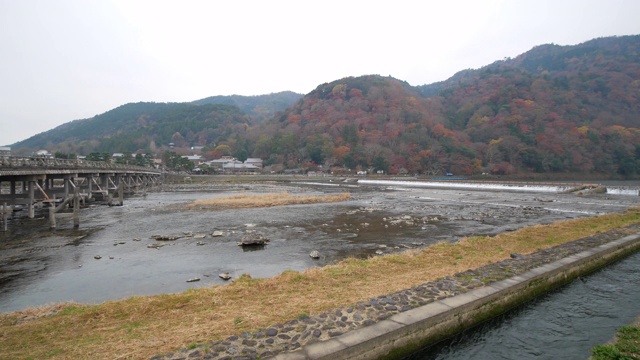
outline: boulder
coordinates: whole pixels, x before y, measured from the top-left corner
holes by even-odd
[[[215,232],[214,230],[211,234],[212,237],[220,237],[224,235],[225,234],[221,231],[216,230]]]
[[[254,246],[265,245],[270,241],[264,235],[258,232],[254,231],[247,231],[241,238],[237,245],[242,246]]]
[[[178,235],[152,235],[151,238],[156,240],[159,241],[173,241],[178,239],[182,237]]]
[[[224,273],[220,273],[219,276],[222,279],[226,281],[227,280],[231,279],[231,277],[228,272],[222,272]]]
[[[309,256],[314,259],[319,259],[320,257],[320,255],[318,251],[316,250],[314,250],[310,252]]]

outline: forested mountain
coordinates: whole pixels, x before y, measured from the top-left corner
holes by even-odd
[[[146,152],[155,152],[156,146],[165,146],[172,142],[178,147],[203,146],[217,142],[228,140],[229,136],[242,134],[247,127],[260,122],[287,107],[303,96],[290,91],[259,96],[217,96],[195,101],[191,103],[132,103],[124,105],[89,119],[75,120],[12,145],[16,149],[29,149],[36,150],[45,148],[51,151],[85,154],[96,151],[101,152],[132,152],[140,150]]]
[[[228,105],[197,105],[181,103],[130,103],[89,119],[73,121],[32,137],[15,145],[16,148],[45,148],[58,151],[85,154],[96,151],[103,152],[133,152],[139,150],[154,151],[157,145],[168,145],[171,141],[178,146],[205,145],[218,139],[224,139],[232,133],[239,133],[250,124],[250,118],[236,107]]]
[[[242,111],[250,116],[255,123],[259,123],[272,116],[277,112],[284,110],[303,97],[303,95],[289,91],[274,93],[265,95],[249,96],[232,95],[230,96],[214,96],[191,102],[194,104],[200,105],[207,104],[224,104],[236,106]]]
[[[283,163],[290,168],[302,162],[398,172],[438,174],[449,172],[468,175],[483,172],[508,175],[517,172],[563,172],[632,175],[640,173],[640,36],[626,36],[593,40],[576,46],[542,45],[516,58],[497,62],[477,70],[466,70],[441,83],[416,87],[395,79],[376,76],[343,79],[320,86],[285,112],[260,125],[260,136],[254,135],[254,155],[269,159],[267,163]]]
[[[392,174],[415,173],[436,175],[448,172],[461,175],[488,173],[505,175],[531,172],[584,174],[631,177],[640,175],[640,35],[597,39],[573,46],[541,45],[513,59],[505,59],[476,70],[464,70],[439,83],[414,87],[401,80],[375,75],[346,78],[323,84],[302,98],[297,94],[288,92],[252,97],[212,97],[190,103],[172,104],[141,103],[124,105],[94,118],[74,121],[16,144],[15,148],[46,148],[51,151],[86,153],[93,151],[120,152],[142,150],[158,154],[155,148],[171,142],[178,146],[207,145],[227,145],[227,152],[259,157],[276,168],[339,168],[381,170]]]

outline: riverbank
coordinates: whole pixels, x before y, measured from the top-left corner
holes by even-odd
[[[523,274],[534,269],[609,243],[630,234],[639,235],[640,223],[620,229],[614,230],[584,238],[526,255],[512,253],[509,259],[452,275],[408,289],[384,295],[354,304],[326,311],[317,315],[305,316],[250,333],[235,335],[219,341],[170,354],[152,357],[156,360],[201,359],[218,359],[242,357],[250,359],[269,358],[278,354],[277,358],[290,359],[306,358],[303,351],[293,355],[290,351],[300,349],[309,345],[337,338],[341,335],[379,323],[391,318],[395,315],[442,300],[465,294],[474,289],[482,288]],[[349,352],[348,347],[338,340],[338,343],[324,344],[309,351],[321,353],[328,357],[334,352]],[[498,314],[484,314],[464,315],[455,313],[454,318],[482,317],[489,318]],[[432,332],[431,337],[443,339],[449,333],[446,329],[442,335]],[[371,339],[378,337],[384,338],[384,330],[379,330]],[[399,332],[398,325],[394,323],[389,332]],[[393,342],[396,346],[404,341],[394,338]],[[381,343],[376,342],[378,347],[383,347]],[[380,352],[371,348],[372,353]],[[362,349],[355,351],[361,353]]]
[[[222,350],[220,357],[231,356],[228,350],[239,356],[244,346],[258,348],[261,344],[253,337],[263,335],[274,344],[288,344],[290,350],[306,333],[311,342],[346,331],[340,324],[369,324],[387,316],[387,312],[396,312],[442,296],[451,296],[519,271],[535,261],[545,261],[556,253],[561,257],[566,256],[564,248],[555,246],[566,243],[569,249],[577,246],[574,240],[596,236],[586,242],[605,241],[638,231],[640,210],[633,209],[621,214],[613,214],[536,226],[492,237],[467,238],[456,244],[441,243],[422,250],[364,260],[346,260],[339,264],[297,272],[289,271],[270,279],[252,279],[245,275],[229,285],[192,290],[183,293],[131,298],[92,306],[65,306],[53,316],[34,317],[27,312],[3,314],[0,321],[0,346],[10,358],[146,358],[183,347],[189,349],[164,358],[184,358],[186,354],[210,358],[217,349]],[[314,328],[316,317],[333,322],[334,328]],[[296,329],[301,332],[298,338],[287,333]]]

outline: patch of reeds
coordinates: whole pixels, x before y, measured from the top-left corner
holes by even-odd
[[[337,202],[349,200],[352,196],[348,193],[343,193],[332,195],[293,195],[286,192],[280,193],[258,194],[240,194],[222,198],[199,199],[187,205],[188,209],[220,209],[241,208],[268,207],[288,205],[309,204],[320,203]]]
[[[70,305],[56,308],[57,313],[51,317],[46,308],[4,314],[0,315],[0,353],[6,359],[85,359],[112,359],[127,358],[140,359],[223,338],[233,334],[260,329],[305,315],[316,313],[408,288],[452,274],[509,258],[510,253],[526,254],[591,235],[632,224],[640,223],[640,209],[636,208],[622,213],[560,222],[548,225],[539,225],[492,237],[478,237],[466,238],[455,244],[440,243],[421,250],[414,250],[399,254],[371,258],[366,260],[348,259],[334,265],[299,272],[287,271],[273,278],[257,279],[244,275],[228,285],[189,290],[182,293],[132,297],[121,301],[111,301],[96,305]]]

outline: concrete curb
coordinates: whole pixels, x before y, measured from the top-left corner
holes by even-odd
[[[640,233],[636,233],[542,266],[531,270],[523,274],[476,289],[463,294],[438,301],[394,315],[387,319],[372,325],[352,331],[328,340],[307,345],[295,351],[276,355],[273,359],[282,360],[315,359],[396,359],[444,339],[493,317],[581,276],[585,275],[626,256],[640,249]]]

